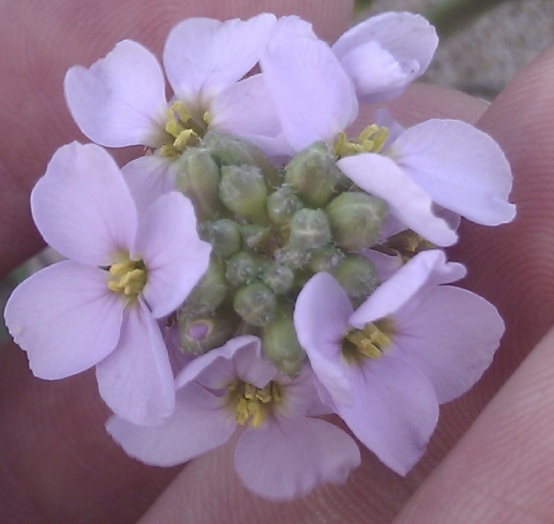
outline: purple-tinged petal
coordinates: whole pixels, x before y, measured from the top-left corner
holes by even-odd
[[[266,44],[275,20],[274,15],[264,13],[244,21],[236,19],[223,22],[207,18],[190,18],[180,23],[170,32],[164,49],[163,60],[168,79],[176,94],[190,109],[202,112],[208,109],[211,100],[224,89],[243,77],[255,66]]]
[[[128,188],[114,160],[103,148],[92,144],[82,145],[74,142],[57,150],[48,165],[46,173],[37,183],[31,194],[31,205],[34,221],[47,243],[67,258],[93,266],[110,266],[114,261],[114,256],[118,253],[129,249],[135,236],[137,224],[136,208]]]
[[[433,214],[433,203],[429,194],[418,185],[391,159],[378,154],[368,153],[341,158],[337,163],[338,167],[358,186],[369,193],[385,200],[391,213],[408,227],[418,233],[426,239],[440,246],[447,246],[456,242],[457,236],[443,219]]]
[[[125,312],[120,338],[116,348],[109,356],[96,365],[96,374],[100,395],[116,415],[137,424],[151,424],[172,413],[175,405],[174,379],[166,348],[158,325],[144,304],[140,303],[128,305]]]
[[[512,176],[510,166],[498,144],[487,134],[462,121],[433,119],[411,127],[398,137],[384,154],[390,155],[412,180],[425,190],[434,202],[477,223],[491,226],[511,221],[515,215],[515,206],[507,201],[512,185]]]
[[[125,165],[121,170],[130,190],[136,205],[139,215],[142,215],[155,200],[160,196],[174,190],[175,164],[170,159],[156,155],[146,155],[133,160]]]
[[[287,42],[294,38],[307,38],[316,40],[318,39],[313,30],[312,24],[294,15],[287,16],[279,17],[274,25],[273,25],[268,45],[271,46],[276,46],[283,42]]]
[[[346,404],[337,404],[337,413],[347,424],[357,438],[378,456],[380,460],[393,470],[402,475],[406,474],[425,452],[426,446],[438,420],[438,404],[434,389],[425,376],[416,368],[398,358],[384,354],[379,360],[367,359],[353,376],[353,387],[356,394],[352,403]]]
[[[261,62],[264,78],[273,98],[286,137],[292,147],[298,151],[320,139],[332,144],[338,132],[346,128],[357,116],[358,106],[353,85],[329,47],[324,42],[308,38],[295,38],[269,47]]]
[[[259,428],[248,428],[238,440],[235,452],[235,467],[239,476],[248,489],[265,498],[277,500],[288,500],[305,494],[323,483],[342,484],[347,478],[349,473],[361,463],[359,450],[355,442],[346,432],[331,424],[318,419],[297,417],[273,420]]]
[[[158,466],[173,466],[190,460],[225,443],[231,436],[236,426],[233,412],[222,407],[222,400],[193,382],[180,392],[174,412],[158,426],[141,426],[133,424],[117,416],[111,417],[106,426],[108,432],[117,443],[122,446],[126,453],[146,464]]]
[[[366,324],[393,314],[424,290],[461,279],[466,273],[465,267],[461,264],[453,262],[447,262],[444,252],[437,250],[428,250],[419,253],[403,266],[389,279],[378,287],[362,305],[350,316],[349,321],[351,325],[361,328]]]
[[[143,295],[154,317],[158,318],[168,315],[180,305],[207,269],[211,250],[210,244],[199,239],[196,227],[196,219],[193,207],[189,200],[180,193],[174,191],[158,198],[141,219],[133,254],[143,259],[148,272],[147,282],[143,290]]]
[[[35,376],[46,379],[59,379],[82,372],[103,359],[113,351],[119,338],[125,302],[119,296],[108,289],[106,272],[98,268],[93,268],[70,261],[63,261],[48,267],[31,276],[16,288],[8,301],[5,311],[6,324],[15,341],[27,352],[31,368]]]
[[[271,97],[262,75],[258,74],[240,81],[227,88],[214,98],[210,107],[210,128],[236,135],[248,140],[262,149],[267,154],[273,156],[290,154],[292,151],[283,135],[280,122]]]
[[[387,280],[397,272],[402,267],[403,263],[402,257],[399,255],[389,255],[370,249],[362,251],[362,255],[372,262],[376,269],[379,280],[381,283]]]
[[[294,313],[294,323],[299,343],[304,349],[318,378],[329,391],[333,397],[346,401],[352,394],[349,378],[349,368],[341,354],[341,345],[348,328],[348,320],[353,310],[347,295],[334,278],[327,273],[322,272],[315,275],[306,283],[297,298]]]
[[[67,103],[72,116],[84,134],[93,141],[108,147],[119,147],[140,144],[156,147],[160,145],[164,135],[165,113],[167,106],[165,95],[165,84],[162,71],[154,55],[138,43],[127,40],[118,43],[108,55],[94,64],[88,69],[82,66],[75,66],[69,69],[66,75],[64,84]]]
[[[391,12],[372,17],[357,25],[342,35],[333,46],[333,50],[355,85],[358,95],[366,101],[377,101],[395,96],[401,88],[425,72],[438,45],[438,39],[435,29],[420,15],[408,13],[395,13]]]
[[[395,331],[391,353],[416,367],[429,379],[435,390],[440,404],[453,400],[468,390],[481,376],[491,363],[504,329],[504,324],[495,307],[481,297],[469,291],[451,286],[438,286],[422,296],[420,300],[413,300],[395,314]]]

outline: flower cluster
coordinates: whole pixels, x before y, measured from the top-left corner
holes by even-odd
[[[491,227],[513,220],[516,208],[507,201],[513,178],[504,154],[491,137],[465,122],[435,118],[404,130],[386,110],[386,103],[425,71],[437,46],[436,32],[420,15],[385,13],[351,28],[331,47],[315,35],[310,24],[294,16],[278,18],[266,13],[244,21],[195,18],[181,22],[169,33],[163,53],[163,70],[155,57],[137,42],[124,41],[91,67],[73,66],[65,77],[67,105],[80,128],[95,144],[69,144],[57,150],[31,195],[32,216],[45,241],[67,259],[32,275],[13,292],[5,311],[6,324],[17,343],[27,352],[33,374],[44,379],[62,379],[95,366],[100,395],[113,412],[106,429],[128,454],[148,464],[166,466],[182,463],[225,443],[240,426],[235,453],[236,472],[250,490],[269,499],[291,499],[327,482],[341,483],[360,462],[359,448],[351,435],[319,416],[336,413],[357,439],[397,473],[405,475],[421,457],[438,419],[438,406],[463,394],[478,380],[491,361],[505,327],[494,306],[472,292],[450,285],[465,275],[464,265],[448,261],[442,248],[456,243],[460,217]],[[146,153],[120,168],[104,148],[144,145]],[[378,108],[357,137],[350,134],[362,103]],[[164,75],[173,93],[168,101]]]

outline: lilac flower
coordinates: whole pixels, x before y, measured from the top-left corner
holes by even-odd
[[[235,469],[247,488],[259,495],[272,499],[289,499],[307,492],[323,482],[343,483],[350,471],[360,464],[359,450],[353,439],[334,425],[310,416],[322,414],[322,406],[316,393],[310,368],[305,366],[299,376],[293,379],[281,373],[262,355],[259,338],[251,336],[241,336],[231,340],[222,347],[211,351],[191,362],[176,379],[177,393],[175,412],[159,426],[140,427],[113,416],[107,423],[107,430],[128,454],[148,464],[163,466],[176,465],[192,459],[227,442],[239,424],[246,426],[239,436],[235,452]]]
[[[384,283],[354,312],[346,293],[328,273],[317,273],[305,286],[298,297],[294,317],[299,342],[305,349],[315,374],[320,382],[320,393],[344,420],[355,435],[387,465],[399,474],[406,474],[422,455],[437,421],[439,404],[452,400],[468,390],[478,379],[491,362],[504,328],[503,323],[495,308],[484,299],[464,289],[446,285],[464,276],[465,270],[461,264],[446,262],[443,251],[432,250],[419,253]]]
[[[33,189],[31,203],[34,220],[46,242],[68,259],[44,269],[23,282],[11,295],[5,311],[6,323],[16,342],[27,352],[33,373],[42,379],[58,379],[77,374],[95,365],[100,394],[113,411],[130,420],[143,423],[169,414],[174,406],[173,374],[157,320],[168,315],[180,305],[207,268],[211,246],[197,237],[193,207],[183,195],[173,192],[161,197],[140,218],[121,173],[112,158],[99,146],[73,143],[59,149],[50,161],[46,173]]]
[[[110,147],[120,147],[139,144],[147,146],[160,154],[138,158],[129,164],[124,171],[140,208],[151,202],[152,197],[173,189],[173,159],[190,144],[194,145],[207,128],[234,133],[270,150],[280,131],[264,82],[260,74],[241,80],[255,65],[266,43],[275,18],[272,14],[262,14],[245,21],[236,19],[223,22],[207,18],[193,18],[185,20],[173,28],[167,39],[163,54],[164,69],[175,96],[169,104],[166,100],[164,74],[155,56],[137,42],[126,40],[118,43],[108,55],[88,68],[77,66],[70,68],[65,79],[65,93],[69,109],[84,134],[96,143]]]

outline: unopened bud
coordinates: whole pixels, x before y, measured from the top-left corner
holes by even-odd
[[[332,273],[351,300],[354,306],[357,307],[375,290],[379,283],[377,272],[373,263],[361,255],[355,254],[348,254],[342,263],[335,268]]]
[[[255,256],[245,251],[240,251],[229,258],[226,262],[225,278],[230,285],[236,287],[251,283],[259,274],[259,263]]]
[[[270,228],[265,227],[254,224],[247,224],[240,227],[243,241],[246,246],[254,251],[262,251],[267,244],[270,234]]]
[[[285,373],[292,376],[296,375],[301,369],[306,359],[306,354],[298,342],[292,316],[292,311],[288,310],[279,314],[274,321],[264,326],[262,336],[262,348],[265,356],[275,363],[278,368]]]
[[[329,223],[325,214],[322,210],[318,209],[317,210],[305,208],[295,213],[290,223],[291,230],[289,239],[290,245],[295,245],[302,246],[306,249],[316,249],[321,247],[330,242],[332,237]]]
[[[278,226],[282,226],[288,223],[294,214],[303,207],[303,203],[288,185],[284,185],[279,188],[267,198],[267,213],[271,221]]]
[[[287,293],[291,288],[293,284],[295,275],[293,270],[290,267],[274,262],[267,266],[263,272],[261,277],[263,281],[275,294],[280,295]]]
[[[341,172],[336,165],[333,151],[327,143],[321,141],[315,143],[296,154],[287,165],[285,169],[285,180],[300,196],[305,203],[312,207],[321,207],[328,203],[332,196],[335,188],[342,176]]]
[[[175,188],[190,199],[194,207],[197,217],[201,221],[213,218],[221,209],[218,192],[219,191],[220,175],[219,167],[207,150],[198,148],[189,148],[173,163],[176,169]]]
[[[234,310],[248,323],[259,327],[263,326],[272,321],[275,316],[277,305],[277,300],[275,294],[264,284],[260,282],[254,282],[237,290],[233,303]]]
[[[228,287],[224,274],[224,270],[222,264],[217,258],[212,256],[208,268],[200,280],[193,289],[180,309],[183,315],[190,317],[196,317],[206,315],[212,313],[223,301],[227,295]]]
[[[241,238],[240,227],[235,221],[228,219],[222,219],[211,222],[205,222],[200,225],[200,229],[202,238],[210,243],[212,247],[212,252],[221,257],[226,258],[238,252],[241,248]]]
[[[335,242],[342,248],[349,251],[358,251],[373,245],[383,225],[387,212],[386,204],[379,198],[360,192],[345,192],[334,198],[325,209]]]
[[[344,260],[345,254],[338,248],[331,246],[325,246],[314,252],[310,261],[310,268],[314,273],[321,272],[331,272]]]
[[[267,192],[266,183],[262,174],[258,167],[244,165],[242,166],[223,166],[221,169],[221,180],[219,186],[219,196],[221,200],[229,210],[255,223],[268,224],[268,220],[265,208],[266,204]]]
[[[309,263],[311,256],[310,252],[302,246],[288,244],[285,246],[274,251],[274,260],[280,264],[290,267],[292,269],[299,269],[305,267]]]

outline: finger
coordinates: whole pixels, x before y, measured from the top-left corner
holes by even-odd
[[[10,51],[0,54],[0,68],[4,79],[0,86],[1,141],[0,146],[0,243],[8,247],[0,258],[0,276],[38,250],[42,244],[29,214],[28,195],[36,179],[44,173],[47,162],[58,146],[76,139],[85,140],[71,119],[63,98],[63,78],[68,68],[75,64],[89,65],[106,54],[116,42],[128,37],[141,42],[159,55],[165,38],[170,28],[183,18],[190,16],[213,16],[222,19],[240,17],[245,18],[270,9],[278,15],[294,13],[313,21],[315,29],[322,37],[332,40],[344,29],[351,15],[352,0],[284,0],[279,2],[248,0],[233,0],[198,2],[194,0],[173,1],[145,0],[138,2],[130,0],[115,2],[108,0],[74,2],[59,0],[37,3],[31,10],[25,3],[2,0],[0,6],[3,15],[0,24],[0,48]]]

